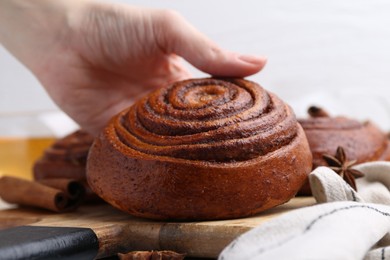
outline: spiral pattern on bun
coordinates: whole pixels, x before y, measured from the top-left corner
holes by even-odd
[[[256,83],[242,79],[223,79],[207,78],[177,82],[166,88],[161,88],[146,96],[112,119],[110,123],[91,149],[88,165],[88,175],[89,183],[100,196],[115,206],[134,215],[160,219],[210,219],[236,217],[253,214],[286,201],[296,194],[311,168],[311,155],[304,135],[290,107],[273,94],[266,91]],[[130,186],[126,191],[123,182]],[[106,187],[109,182],[112,188]],[[286,185],[281,187],[272,185]]]
[[[133,149],[143,153],[159,156],[167,156],[177,158],[215,162],[243,161],[267,154],[289,143],[297,136],[296,119],[291,115],[291,111],[284,106],[280,100],[257,85],[251,82],[242,80],[233,80],[201,79],[197,80],[178,82],[167,89],[163,88],[156,91],[143,99],[119,117],[115,123],[115,129],[119,139],[125,144]]]

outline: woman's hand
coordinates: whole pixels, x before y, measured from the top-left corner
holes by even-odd
[[[55,102],[83,128],[95,134],[99,132],[113,115],[130,105],[132,101],[146,92],[174,81],[192,77],[180,61],[181,57],[202,71],[217,76],[244,77],[253,74],[261,70],[266,61],[264,57],[241,55],[223,50],[194,28],[176,12],[165,10],[148,9],[113,3],[75,0],[63,0],[59,1],[45,0],[28,1],[24,0],[0,0],[0,42],[35,74]]]

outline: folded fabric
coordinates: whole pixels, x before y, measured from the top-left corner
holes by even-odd
[[[233,259],[348,259],[390,259],[390,166],[390,162],[372,162],[359,165],[354,168],[366,174],[363,178],[357,180],[358,192],[354,191],[340,176],[327,167],[319,167],[312,172],[309,177],[313,195],[320,204],[292,211],[274,219],[240,236],[224,249],[219,257],[220,260]]]
[[[390,162],[376,162],[371,162],[358,165],[353,168],[364,173],[365,176],[356,180],[356,184],[358,188],[358,192],[354,191],[342,178],[330,169],[326,167],[318,167],[309,175],[310,185],[314,196],[319,203],[338,201],[351,201],[375,203],[381,204],[390,205]]]

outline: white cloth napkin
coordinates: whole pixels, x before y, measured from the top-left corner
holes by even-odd
[[[372,162],[356,166],[355,169],[359,170],[364,173],[365,177],[356,180],[358,192],[354,191],[338,174],[326,167],[319,167],[312,172],[309,177],[313,195],[320,204],[314,206],[298,209],[282,215],[269,221],[262,225],[247,232],[236,239],[221,252],[218,260],[282,259],[390,259],[390,162]]]

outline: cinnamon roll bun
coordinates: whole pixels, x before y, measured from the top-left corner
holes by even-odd
[[[301,187],[311,169],[312,159],[307,140],[290,107],[272,93],[266,91],[256,83],[242,79],[223,79],[208,78],[187,80],[175,83],[166,88],[161,88],[146,96],[113,118],[91,147],[87,165],[87,179],[93,190],[106,201],[118,208],[135,216],[157,219],[195,219],[199,220],[235,218],[251,215],[283,203],[292,198]]]
[[[335,155],[338,146],[344,149],[347,158],[351,161],[356,161],[356,164],[370,161],[383,160],[390,160],[390,144],[387,135],[372,122],[368,121],[363,122],[343,116],[339,116],[331,117],[324,109],[313,106],[308,109],[309,118],[303,118],[298,120],[304,130],[308,140],[313,157],[313,169],[319,166],[326,166],[327,164],[322,155]],[[311,193],[309,184],[307,182],[299,193],[302,195],[310,195]]]

